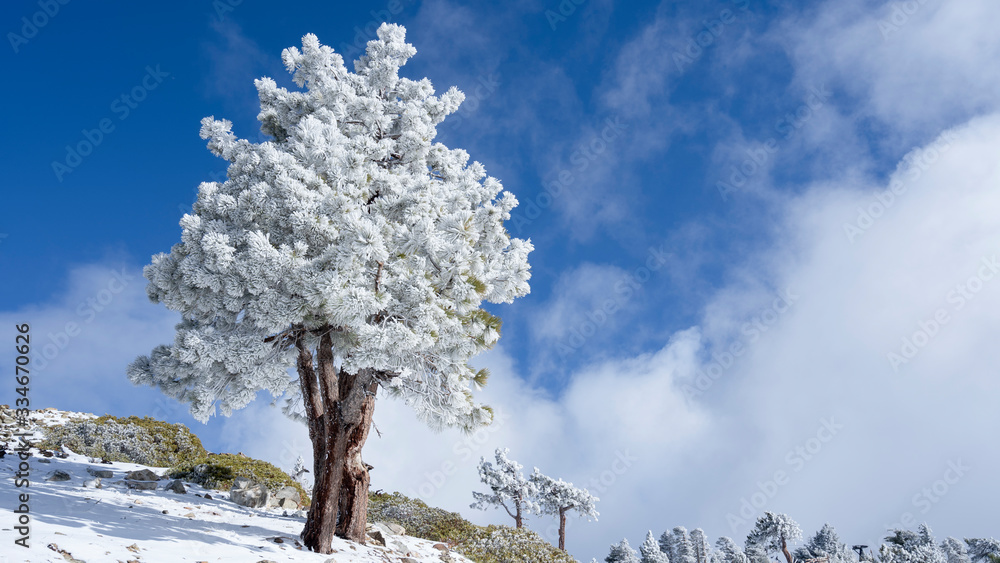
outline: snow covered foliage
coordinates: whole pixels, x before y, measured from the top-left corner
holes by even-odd
[[[974,563],[988,563],[1000,561],[1000,541],[992,538],[987,539],[977,538],[965,540],[968,545],[968,553]]]
[[[677,526],[671,531],[668,530],[661,535],[660,540],[661,549],[667,554],[671,563],[696,563],[694,549],[691,543],[690,537],[686,528],[682,526]]]
[[[483,301],[503,304],[528,293],[530,242],[510,237],[503,225],[518,201],[465,152],[434,141],[437,125],[457,110],[465,96],[454,87],[436,97],[430,81],[400,78],[397,71],[416,53],[399,25],[383,24],[350,73],[341,56],[309,34],[303,38],[302,49],[288,48],[281,55],[299,90],[280,89],[272,78],[258,79],[261,131],[271,139],[257,143],[236,137],[229,121],[205,117],[200,131],[212,153],[230,162],[225,182],[202,182],[192,213],[181,218],[182,238],[167,254],[157,254],[144,270],[149,298],[181,314],[173,345],[158,347],[128,366],[132,382],[156,386],[166,394],[189,404],[194,417],[206,421],[219,407],[224,416],[249,404],[260,390],[286,398],[285,411],[291,416],[302,416],[301,391],[287,371],[296,366],[295,344],[316,347],[321,335],[331,336],[339,368],[350,373],[373,370],[381,387],[404,399],[431,426],[455,425],[470,428],[491,421],[490,411],[473,401],[471,387],[484,384],[487,374],[470,368],[469,358],[492,347],[500,336],[500,320],[479,307]]]
[[[751,531],[746,540],[747,553],[754,547],[766,553],[783,552],[788,562],[792,563],[791,556],[787,551],[787,543],[801,538],[801,531],[797,523],[786,515],[768,511],[756,521],[755,528]]]
[[[879,558],[882,563],[948,563],[944,552],[936,545],[930,528],[925,524],[921,524],[916,532],[900,529],[894,529],[891,534],[885,538],[886,543],[881,546],[879,552]]]
[[[748,563],[748,559],[739,545],[729,537],[723,536],[718,539],[716,543],[716,549],[721,563]]]
[[[521,529],[525,513],[539,512],[541,507],[536,500],[538,493],[537,485],[532,480],[525,477],[522,472],[523,466],[515,461],[508,458],[509,448],[497,448],[495,452],[496,465],[481,458],[478,468],[481,481],[490,488],[491,493],[472,492],[476,501],[470,505],[471,508],[485,510],[491,507],[501,507],[514,519],[517,527]]]
[[[645,540],[641,545],[639,550],[641,558],[640,563],[669,563],[668,557],[661,549],[659,544],[652,531],[648,531]]]
[[[612,544],[609,555],[605,559],[605,563],[640,563],[637,552],[631,548],[627,539],[623,538],[623,540],[617,544]]]
[[[965,544],[961,541],[952,537],[948,537],[940,543],[940,548],[946,559],[947,563],[972,563]]]
[[[535,486],[538,505],[542,514],[553,515],[557,516],[566,511],[572,510],[583,516],[597,520],[599,514],[596,508],[596,502],[600,500],[593,495],[585,488],[578,488],[560,479],[556,480],[544,474],[536,467],[529,479]]]
[[[103,458],[110,461],[127,462],[159,467],[169,467],[184,461],[208,454],[199,439],[183,424],[171,424],[146,417],[142,418],[137,417],[119,418],[106,415],[95,419],[68,423],[47,429],[41,447],[56,449],[64,445],[74,452],[99,460]]]
[[[818,532],[807,541],[805,545],[797,549],[795,552],[796,559],[810,559],[828,557],[830,563],[846,563],[853,560],[845,544],[841,543],[833,527],[829,524],[825,524]]]

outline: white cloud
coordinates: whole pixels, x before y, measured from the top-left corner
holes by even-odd
[[[810,20],[789,19],[776,29],[776,39],[786,45],[794,61],[798,81],[804,85],[826,84],[850,94],[859,102],[858,117],[874,117],[889,127],[881,141],[896,149],[907,145],[915,134],[921,143],[942,129],[959,124],[976,114],[997,107],[996,93],[1000,88],[1000,72],[995,63],[1000,53],[1000,37],[995,32],[993,23],[1000,17],[1000,6],[989,0],[972,0],[960,2],[885,2],[872,10],[870,1],[826,2]]]

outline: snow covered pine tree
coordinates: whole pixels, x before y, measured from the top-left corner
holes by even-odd
[[[476,509],[485,510],[491,506],[503,508],[515,521],[516,528],[522,528],[525,512],[537,512],[541,509],[536,501],[537,487],[533,481],[525,477],[522,472],[523,466],[517,462],[508,458],[509,448],[496,448],[495,453],[496,465],[481,458],[478,468],[481,481],[492,490],[489,494],[476,492],[472,493],[475,500],[469,507]]]
[[[536,467],[529,479],[535,485],[540,509],[543,514],[559,516],[559,549],[565,551],[566,513],[571,510],[575,510],[582,516],[597,519],[598,515],[595,505],[599,499],[591,494],[587,489],[578,488],[561,479],[556,480],[544,474]]]
[[[202,182],[192,213],[181,218],[182,237],[169,254],[158,254],[144,270],[150,299],[182,314],[173,345],[158,347],[128,366],[133,383],[154,385],[170,396],[190,404],[191,413],[204,422],[215,412],[217,401],[224,416],[249,404],[261,390],[285,399],[284,413],[307,422],[314,455],[312,503],[302,536],[308,549],[329,554],[333,535],[364,543],[369,474],[360,454],[371,425],[377,389],[406,400],[429,425],[473,428],[492,422],[491,410],[474,402],[470,387],[484,384],[488,373],[473,371],[468,359],[492,347],[499,337],[500,320],[479,307],[482,302],[505,303],[528,293],[530,242],[511,238],[502,225],[518,201],[463,151],[432,142],[438,125],[465,100],[455,87],[436,97],[430,81],[400,78],[397,71],[415,52],[401,26],[383,24],[350,73],[341,57],[311,34],[303,37],[302,50],[287,48],[281,57],[301,90],[287,91],[268,77],[254,81],[259,94],[261,131],[272,139],[258,144],[234,137],[231,122],[205,118],[200,132],[212,152],[230,162],[226,182]]]
[[[794,563],[793,558],[788,548],[788,542],[801,538],[801,531],[797,523],[785,514],[766,511],[764,515],[758,518],[755,527],[746,538],[746,549],[747,553],[757,549],[764,553],[772,553],[780,551],[785,556],[787,563]]]

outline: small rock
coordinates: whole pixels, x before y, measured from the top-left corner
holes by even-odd
[[[164,514],[168,514],[168,511],[166,510],[162,510],[161,513]]]
[[[212,500],[213,497],[209,494],[207,492],[204,496],[205,499]]]
[[[432,546],[435,549],[446,552],[450,550],[449,549],[446,544],[438,543],[437,543]]]
[[[193,519],[195,516],[196,515],[192,512],[190,512],[186,514],[183,516],[186,517]]]
[[[183,483],[179,480],[173,480],[170,484],[166,486],[164,490],[168,490],[180,494],[186,494],[187,491]]]
[[[288,498],[283,498],[278,501],[278,506],[283,509],[290,510],[294,510],[298,507],[298,503],[292,499]]]
[[[399,535],[405,535],[406,531],[404,527],[398,524],[394,523],[382,523],[382,525],[386,527],[392,534]]]
[[[39,458],[37,461],[41,463],[51,463],[51,460],[44,458]]]
[[[47,476],[46,481],[69,481],[71,478],[70,474],[64,471],[60,470],[54,470]]]
[[[86,488],[101,488],[101,478],[93,478],[95,479],[90,479],[83,482],[83,486]]]
[[[87,469],[87,473],[95,477],[102,478],[113,478],[113,472],[110,470],[96,469],[88,467]]]

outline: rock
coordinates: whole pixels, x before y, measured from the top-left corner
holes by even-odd
[[[417,560],[409,557],[403,557],[401,560],[402,563],[421,563]]]
[[[133,471],[126,473],[126,479],[140,481],[158,481],[161,477],[149,469],[143,469],[141,470]]]
[[[95,477],[102,478],[113,478],[113,472],[110,470],[96,469],[88,467],[86,472]]]
[[[308,511],[304,510],[297,510],[293,515],[297,517],[303,518],[307,518],[308,516]]]
[[[409,553],[409,548],[404,544],[400,542],[395,540],[391,540],[386,546],[398,552],[405,553]]]
[[[449,551],[449,549],[446,544],[438,543],[437,543],[432,546],[432,548],[445,552]]]
[[[274,496],[278,499],[291,499],[297,504],[301,502],[301,498],[300,494],[297,489],[291,486],[285,486],[280,489],[276,492]]]
[[[101,488],[101,478],[95,478],[84,481],[83,486],[86,488]]]
[[[406,531],[404,527],[398,524],[394,523],[382,523],[392,534],[397,535],[405,535]]]
[[[204,496],[205,499],[212,500],[213,498],[210,494],[206,493]]]
[[[51,460],[44,458],[40,458],[36,460],[41,463],[51,463]]]
[[[259,508],[267,506],[270,496],[268,489],[262,485],[258,484],[248,488],[239,489],[235,488],[231,491],[230,500],[236,504],[252,508]]]
[[[375,526],[367,535],[376,545],[382,546],[386,546],[386,539],[385,535],[381,529]]]
[[[242,477],[238,477],[233,480],[232,489],[245,489],[249,488],[253,485],[252,481],[248,478]]]
[[[46,481],[69,481],[71,478],[70,474],[64,471],[60,470],[54,470],[47,476]]]
[[[183,483],[179,480],[173,480],[170,484],[166,486],[164,490],[168,490],[177,493],[182,494],[186,494],[187,490]]]
[[[155,490],[157,487],[157,481],[146,481],[132,480],[126,479],[125,482],[127,487],[131,489],[140,490]]]
[[[294,510],[298,508],[298,503],[292,499],[286,498],[282,498],[284,499],[280,499],[278,504],[280,508],[287,510]]]

